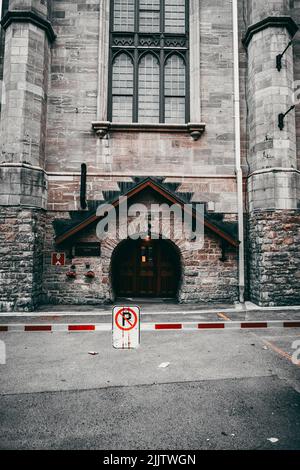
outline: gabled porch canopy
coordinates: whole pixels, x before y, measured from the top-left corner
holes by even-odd
[[[148,177],[136,183],[126,191],[119,194],[115,194],[111,200],[102,201],[102,204],[108,203],[117,208],[119,204],[119,197],[125,197],[129,200],[147,189],[151,189],[162,197],[170,204],[177,204],[183,209],[188,202],[182,198],[166,184],[154,178]],[[82,212],[82,218],[75,221],[70,220],[66,221],[58,220],[53,224],[56,231],[55,243],[58,246],[65,242],[72,237],[78,234],[94,223],[98,222],[101,217],[97,216],[95,208],[93,211],[86,212]],[[220,238],[232,246],[236,248],[239,244],[236,233],[236,223],[222,222],[215,219],[210,215],[204,215],[204,226]],[[197,217],[196,210],[192,208],[192,213],[193,217]]]

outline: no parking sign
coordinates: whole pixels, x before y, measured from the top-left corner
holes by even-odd
[[[119,349],[134,349],[138,347],[140,343],[140,307],[123,307],[118,306],[113,308],[113,344],[114,348]]]

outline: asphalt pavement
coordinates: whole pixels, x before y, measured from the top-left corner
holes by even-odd
[[[175,449],[300,449],[300,367],[292,362],[293,343],[300,339],[300,329],[287,329],[271,329],[260,331],[188,331],[142,332],[140,349],[129,351],[113,350],[110,332],[50,333],[0,333],[0,340],[5,342],[7,354],[6,365],[0,365],[0,449]],[[164,368],[158,367],[163,363],[169,364]]]

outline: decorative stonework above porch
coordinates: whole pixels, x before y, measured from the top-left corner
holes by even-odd
[[[105,121],[92,121],[92,127],[95,132],[100,139],[104,138],[109,132],[153,132],[176,133],[189,133],[194,140],[196,141],[201,137],[204,132],[206,127],[206,123],[196,123],[178,124],[156,123],[125,123]]]
[[[128,201],[148,190],[157,195],[170,205],[177,204],[183,209],[185,204],[192,206],[192,214],[194,218],[198,217],[195,207],[195,203],[192,202],[192,193],[186,192],[177,192],[181,184],[175,183],[165,183],[164,178],[158,177],[134,177],[131,183],[127,182],[119,183],[119,191],[103,191],[104,200],[98,201],[88,201],[88,211],[73,211],[68,219],[57,218],[53,222],[55,233],[55,243],[57,247],[72,239],[76,235],[100,220],[97,210],[101,205],[107,205],[118,207],[122,198],[126,197]],[[206,212],[204,215],[204,225],[206,229],[213,233],[222,240],[233,247],[238,247],[239,243],[236,222],[223,221],[218,215],[210,214]]]

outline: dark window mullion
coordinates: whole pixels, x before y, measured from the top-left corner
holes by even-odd
[[[165,29],[165,13],[164,0],[160,0],[160,30],[161,34],[163,34]]]
[[[165,95],[164,97],[165,91],[165,63],[164,42],[165,17],[164,0],[160,0],[160,31],[161,35],[160,46],[161,47],[160,52],[160,88],[159,95],[160,93],[159,100],[159,122],[164,123],[165,121]]]
[[[112,95],[113,97],[117,96],[122,97],[131,97],[133,96],[132,92],[131,94],[127,93],[113,93]]]
[[[185,57],[185,121],[188,122],[189,122],[190,118],[190,97],[189,90],[190,84],[189,61],[189,54],[188,51]]]
[[[112,47],[113,42],[114,22],[114,3],[112,0],[110,3],[109,22],[110,20],[110,34],[109,41],[110,39],[109,58],[109,65],[108,78],[109,90],[107,106],[108,106],[108,118],[111,122],[112,121],[113,109],[113,85],[112,81],[113,71],[113,59],[114,61]]]
[[[134,16],[135,14],[134,23],[134,31],[135,29],[134,38],[134,48],[135,46],[133,57],[133,113],[133,122],[138,122],[138,85],[139,63],[139,55],[138,51],[139,41],[139,18],[140,4],[139,0],[135,0],[135,9]]]
[[[135,48],[134,53],[134,69],[133,74],[134,72],[133,83],[133,122],[138,122],[138,85],[139,65],[139,55],[138,50],[139,49]]]
[[[162,48],[160,51],[160,96],[159,103],[160,107],[159,114],[159,122],[164,123],[165,121],[165,99],[164,95],[165,91],[165,56],[164,51]]]
[[[134,11],[135,18],[135,22],[134,26],[135,30],[135,33],[138,33],[139,31],[139,22],[140,8],[140,4],[139,0],[135,0],[135,13]]]
[[[190,71],[189,73],[190,68],[189,41],[190,41],[189,36],[189,16],[190,12],[189,1],[185,0],[185,20],[186,44],[188,48],[188,49],[185,55],[185,70],[186,74],[185,75],[186,79],[185,88],[185,121],[189,123],[190,117]]]
[[[185,98],[185,95],[171,95],[167,94],[166,93],[165,98]]]
[[[160,11],[159,9],[153,9],[147,8],[149,9],[141,8],[140,7],[139,12],[156,12],[156,13]]]
[[[109,62],[110,64],[108,76],[109,84],[109,88],[110,92],[108,96],[108,118],[111,122],[112,120],[112,116],[113,112],[112,107],[113,109],[113,79],[112,81],[113,73],[113,53],[111,48],[110,47],[109,54]],[[112,37],[110,39],[112,42]]]

